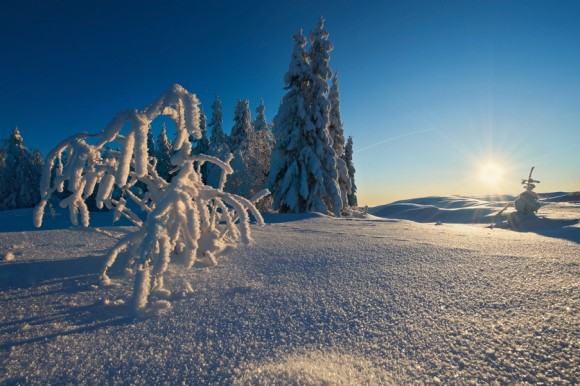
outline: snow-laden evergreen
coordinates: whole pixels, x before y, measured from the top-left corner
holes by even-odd
[[[163,124],[161,131],[157,139],[156,154],[157,163],[156,168],[158,175],[166,181],[170,181],[172,177],[171,171],[173,170],[173,166],[171,163],[172,147],[170,142],[167,136],[167,129],[165,124]]]
[[[355,174],[356,170],[353,164],[353,140],[351,136],[349,136],[345,149],[344,159],[348,170],[348,174],[351,184],[351,190],[348,196],[348,205],[352,207],[358,206],[358,202],[356,194],[357,188],[355,182]]]
[[[227,142],[227,138],[223,131],[223,120],[221,100],[219,99],[218,95],[216,95],[211,107],[212,109],[212,117],[209,124],[211,134],[209,146],[209,155],[217,158],[226,160],[232,156]],[[211,164],[207,164],[206,167],[207,174],[206,179],[207,184],[215,188],[219,187],[222,171],[218,166]]]
[[[40,198],[39,188],[40,174],[39,170],[42,168],[42,158],[37,150],[32,155],[24,145],[24,141],[18,129],[15,128],[8,139],[4,142],[3,156],[0,162],[2,165],[0,177],[0,210],[32,207],[37,203]]]
[[[202,154],[208,154],[209,148],[209,138],[207,134],[207,118],[200,106],[200,127],[201,137],[195,141],[195,145],[193,149],[193,154],[197,155]]]
[[[318,208],[307,207],[307,198],[309,194],[309,185],[311,181],[316,181],[318,176],[312,176],[303,164],[301,150],[305,146],[304,135],[307,117],[305,96],[309,77],[309,64],[307,54],[305,50],[306,41],[301,29],[292,37],[295,42],[288,70],[284,77],[287,91],[283,98],[273,122],[273,131],[275,146],[272,157],[268,182],[268,187],[272,193],[273,207],[281,212],[292,212],[297,213],[315,210],[326,210],[322,205]]]
[[[274,136],[276,144],[273,154],[268,185],[273,193],[273,207],[282,212],[302,212],[315,211],[340,216],[343,205],[338,178],[338,156],[332,146],[332,139],[329,132],[330,118],[330,103],[328,97],[329,88],[328,83],[331,73],[328,63],[333,46],[324,27],[324,19],[321,18],[317,26],[311,35],[311,46],[307,54],[305,50],[306,41],[301,30],[294,37],[295,43],[288,72],[285,77],[287,92],[282,101],[274,121]]]
[[[262,99],[256,110],[256,117],[253,123],[253,132],[250,141],[252,145],[253,161],[249,167],[250,173],[253,177],[252,184],[255,186],[251,189],[256,192],[266,186],[269,173],[274,141],[271,131],[271,125],[269,125],[266,118],[264,101]]]
[[[313,144],[312,148],[313,152],[306,155],[305,159],[318,158],[321,164],[322,181],[315,181],[321,186],[312,188],[308,199],[315,205],[318,205],[317,200],[322,199],[328,211],[340,217],[343,205],[338,182],[337,160],[338,156],[332,147],[332,139],[329,132],[330,118],[330,103],[328,97],[328,81],[332,75],[329,65],[330,53],[333,49],[333,45],[328,38],[329,34],[324,27],[324,20],[321,16],[316,27],[310,36],[311,40],[311,46],[308,53],[311,70],[308,105],[311,125],[306,126],[306,135],[310,137],[308,142]]]
[[[210,141],[207,132],[207,118],[200,105],[200,124],[201,138],[195,141],[195,145],[193,150],[193,154],[197,155],[202,154],[209,154],[210,148]],[[200,172],[203,178],[203,182],[207,184],[207,170],[208,164],[204,162],[204,164],[200,166]]]
[[[332,79],[332,83],[329,94],[330,110],[330,117],[329,132],[331,139],[333,148],[337,157],[336,161],[339,187],[344,210],[348,205],[348,197],[351,192],[351,187],[352,183],[349,177],[348,168],[344,159],[344,152],[345,142],[343,125],[341,117],[340,108],[339,82],[338,73],[335,73]]]
[[[329,132],[332,143],[332,146],[335,152],[339,157],[343,155],[345,143],[343,124],[341,117],[340,106],[339,82],[338,73],[335,73],[332,78],[332,82],[328,96],[328,99],[330,103],[329,122]]]
[[[223,120],[222,105],[218,95],[216,93],[214,100],[211,107],[212,109],[212,117],[209,123],[209,126],[211,130],[211,143],[226,143],[226,137],[223,131]]]
[[[228,190],[239,195],[249,198],[265,188],[270,166],[271,155],[273,142],[267,121],[265,115],[265,107],[262,100],[260,105],[257,109],[257,116],[252,129],[250,129],[247,137],[243,137],[231,163],[234,172],[228,179]],[[264,200],[258,205],[261,210],[266,210],[268,205],[268,200]],[[247,114],[240,114],[241,117]]]
[[[155,141],[153,133],[151,126],[148,128],[147,137],[147,142],[148,156],[151,157],[156,157],[156,152]]]
[[[234,172],[228,179],[227,186],[227,190],[245,197],[249,197],[252,195],[251,191],[250,182],[253,177],[250,173],[249,166],[252,162],[251,146],[252,148],[251,138],[253,135],[253,130],[251,122],[251,114],[249,108],[249,100],[238,100],[235,109],[233,118],[234,122],[229,139],[229,143],[233,156],[231,163],[232,168]]]
[[[41,200],[34,212],[34,225],[40,228],[46,205],[52,194],[60,189],[65,182],[70,195],[60,201],[60,206],[69,208],[71,222],[75,225],[80,221],[83,226],[89,226],[89,214],[85,201],[91,195],[98,183],[97,204],[114,210],[115,218],[125,217],[139,229],[127,234],[111,249],[101,275],[101,284],[106,285],[112,283],[107,272],[122,251],[128,256],[128,270],[136,273],[133,306],[140,313],[153,297],[157,299],[153,309],[166,309],[171,304],[163,299],[170,295],[164,284],[164,274],[172,260],[176,258],[189,268],[199,259],[215,265],[217,255],[227,247],[240,241],[246,243],[250,242],[249,211],[260,225],[264,221],[251,201],[223,191],[227,176],[233,172],[228,163],[207,155],[192,155],[190,136],[200,138],[198,99],[179,85],[175,85],[142,111],[135,110],[119,113],[103,131],[95,135],[81,133],[62,142],[48,154],[41,182]],[[147,131],[152,121],[160,115],[166,115],[175,121],[177,130],[171,160],[177,171],[170,183],[160,177],[147,154]],[[210,161],[222,169],[221,178],[218,189],[203,185],[198,166]],[[106,145],[115,143],[119,149],[112,158],[105,157]],[[137,205],[147,216],[144,221],[131,208],[130,201]],[[140,181],[148,187],[146,192],[131,189]],[[112,192],[115,185],[121,190],[121,197],[113,198]],[[67,155],[64,168],[60,168],[64,151]],[[121,130],[128,125],[127,135],[120,135]],[[254,197],[256,201],[266,195],[266,191]]]
[[[233,120],[234,124],[231,130],[231,133],[228,139],[231,152],[234,153],[239,149],[241,145],[251,134],[253,130],[251,122],[251,115],[249,107],[249,101],[239,99],[236,104]]]

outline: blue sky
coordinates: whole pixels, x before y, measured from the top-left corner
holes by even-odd
[[[342,113],[346,134],[354,136],[359,202],[375,205],[403,198],[441,194],[518,193],[520,180],[535,165],[540,191],[580,190],[580,36],[580,2],[574,1],[305,1],[283,2],[247,1],[205,1],[133,2],[115,1],[81,2],[77,1],[21,2],[1,6],[0,20],[0,138],[6,138],[13,127],[19,126],[28,146],[46,152],[65,137],[80,131],[99,132],[118,111],[145,106],[173,83],[179,83],[199,96],[207,112],[216,92],[223,101],[225,130],[229,130],[235,101],[239,98],[249,98],[252,112],[263,97],[270,122],[284,93],[283,76],[287,69],[292,48],[291,36],[300,26],[307,32],[313,29],[319,16],[323,14],[335,49],[331,55],[331,68],[340,72]],[[503,175],[496,178],[481,176],[480,169],[487,163],[498,163]]]

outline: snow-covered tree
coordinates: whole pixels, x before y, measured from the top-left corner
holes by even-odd
[[[310,68],[307,54],[305,50],[306,41],[301,29],[292,37],[295,42],[288,70],[284,77],[287,91],[282,100],[277,113],[273,121],[273,131],[275,146],[272,156],[270,171],[267,185],[272,193],[273,207],[281,212],[304,212],[312,210],[324,210],[322,206],[318,208],[309,207],[307,203],[309,193],[309,184],[313,183],[318,180],[319,175],[312,175],[303,163],[301,151],[305,145],[304,135],[307,117],[305,96],[308,85]]]
[[[172,177],[171,171],[173,170],[173,166],[171,162],[171,158],[172,152],[171,143],[167,136],[167,132],[166,125],[163,123],[161,131],[157,139],[157,144],[156,155],[157,163],[156,168],[159,175],[161,177],[167,181],[170,181]]]
[[[352,207],[358,206],[358,202],[356,194],[357,188],[355,182],[355,168],[353,164],[353,140],[350,135],[346,144],[344,158],[348,171],[348,175],[351,182],[351,190],[348,196],[348,205]]]
[[[272,141],[265,115],[265,109],[263,101],[256,111],[258,112],[258,116],[254,122],[254,128],[248,130],[248,136],[243,138],[234,154],[234,157],[231,163],[234,172],[228,180],[228,191],[241,195],[245,197],[250,197],[265,188],[270,166],[271,153],[272,149]],[[262,201],[259,206],[261,210],[267,210],[267,202]]]
[[[156,157],[155,141],[154,139],[153,132],[151,126],[148,129],[147,138],[147,142],[148,156],[151,157]]]
[[[210,141],[207,132],[207,118],[203,111],[203,110],[200,106],[200,127],[201,137],[195,141],[195,146],[192,152],[197,155],[200,154],[208,154]]]
[[[250,181],[252,177],[249,174],[249,164],[252,162],[251,157],[251,144],[250,139],[253,135],[253,131],[249,106],[249,100],[238,100],[236,105],[233,118],[234,122],[229,139],[229,144],[233,157],[231,164],[234,172],[228,179],[227,190],[248,198],[251,194],[250,189]]]
[[[40,195],[38,186],[39,182],[39,175],[38,170],[42,163],[38,158],[39,153],[32,156],[24,145],[24,141],[18,129],[15,128],[8,139],[5,141],[4,148],[5,157],[2,162],[4,163],[0,177],[0,210],[32,207],[38,202]]]
[[[329,92],[328,99],[330,103],[329,122],[329,132],[333,149],[338,156],[342,156],[344,152],[345,141],[344,132],[340,109],[340,103],[339,84],[338,73],[335,73],[332,79],[332,84]]]
[[[211,131],[211,143],[226,143],[226,137],[223,131],[223,122],[222,105],[218,95],[216,93],[214,101],[211,106],[212,110],[212,118],[209,124]]]
[[[252,155],[253,161],[249,167],[251,176],[253,176],[252,184],[255,186],[251,190],[256,191],[265,187],[269,173],[274,142],[271,131],[271,127],[267,122],[264,101],[262,100],[256,110],[256,117],[253,123],[253,132],[250,141],[252,148]]]
[[[328,81],[332,74],[328,63],[330,58],[329,54],[334,48],[328,37],[328,33],[324,27],[324,20],[321,16],[315,29],[311,34],[311,46],[308,53],[310,61],[310,83],[307,96],[309,120],[306,129],[307,142],[311,144],[303,158],[310,164],[311,174],[316,175],[320,174],[322,178],[317,179],[309,184],[310,193],[308,197],[312,207],[319,207],[322,200],[326,210],[340,217],[343,205],[338,182],[337,161],[338,157],[332,146],[332,139],[329,132],[330,118],[330,103],[328,99]]]
[[[207,118],[200,105],[200,124],[201,138],[195,141],[195,145],[193,150],[193,154],[197,155],[202,154],[209,154],[210,148],[210,141],[207,132]],[[206,163],[202,165],[200,172],[203,178],[203,182],[207,184],[207,170],[208,164]]]
[[[223,131],[223,121],[221,100],[219,98],[217,94],[212,105],[212,117],[209,123],[211,134],[209,146],[209,155],[221,159],[228,159],[230,156],[230,150],[227,142],[227,138]],[[221,178],[221,168],[212,164],[207,164],[206,171],[207,171],[206,182],[209,185],[216,188],[219,186],[219,182]]]
[[[307,55],[305,51],[306,40],[300,31],[294,37],[295,43],[290,65],[285,78],[287,92],[274,119],[274,136],[276,144],[272,157],[272,162],[268,184],[273,193],[273,207],[283,212],[298,212],[317,211],[340,216],[343,205],[338,184],[337,155],[333,149],[329,131],[330,104],[328,100],[328,83],[331,73],[328,63],[332,46],[324,29],[324,20],[321,19],[311,36],[312,45]]]
[[[125,252],[128,257],[128,269],[136,273],[132,307],[139,312],[145,310],[150,301],[157,298],[154,309],[167,309],[171,304],[164,299],[170,294],[164,285],[164,275],[172,260],[177,257],[188,269],[199,259],[215,264],[217,255],[229,245],[250,241],[249,212],[254,216],[259,224],[263,224],[261,216],[251,201],[223,191],[227,176],[233,172],[228,163],[207,155],[192,155],[192,145],[188,137],[200,138],[198,99],[179,85],[175,85],[142,111],[135,110],[119,113],[103,131],[95,135],[81,133],[61,142],[47,157],[41,181],[41,200],[34,212],[34,224],[41,227],[44,210],[50,198],[65,182],[70,195],[59,202],[60,206],[69,208],[71,222],[76,225],[80,221],[83,226],[89,226],[89,214],[85,202],[99,183],[96,204],[114,209],[115,219],[125,217],[139,228],[121,239],[110,251],[101,275],[101,284],[106,285],[112,283],[107,273],[119,254]],[[170,183],[160,177],[147,154],[147,131],[150,124],[158,115],[167,115],[175,121],[177,130],[172,146],[174,153],[171,160],[178,170]],[[197,165],[210,162],[222,168],[222,178],[217,189],[204,185]],[[129,200],[135,203],[148,215],[144,221],[130,209]],[[147,184],[147,192],[140,195],[132,189],[138,181]],[[112,158],[105,154],[107,145],[112,143],[121,150],[113,152]],[[111,196],[115,185],[122,191],[121,196],[116,199]],[[64,168],[60,169],[63,152],[68,154]],[[128,127],[126,135],[119,134],[127,123]],[[253,201],[259,200],[267,191],[254,197]],[[53,168],[57,169],[53,179]]]
[[[330,109],[329,118],[329,133],[331,140],[333,149],[337,157],[336,161],[338,177],[338,182],[340,189],[341,199],[343,203],[343,208],[348,206],[348,197],[351,192],[351,187],[352,183],[349,177],[348,168],[344,159],[344,152],[345,142],[343,125],[341,117],[338,73],[335,73],[332,79],[332,83],[329,94]]]
[[[249,107],[249,101],[239,99],[235,107],[233,120],[234,122],[229,139],[229,146],[232,153],[235,153],[239,149],[241,145],[251,134],[253,130],[251,122],[251,115]]]

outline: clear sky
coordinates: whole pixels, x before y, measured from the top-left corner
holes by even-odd
[[[236,99],[249,98],[253,113],[261,98],[265,99],[267,118],[271,122],[284,91],[283,76],[287,69],[293,44],[290,37],[300,26],[308,33],[322,14],[335,49],[331,54],[331,68],[340,72],[341,109],[346,134],[354,137],[359,203],[373,205],[386,203],[398,199],[441,194],[519,193],[521,180],[535,166],[534,176],[541,181],[538,191],[580,191],[580,1],[447,1],[175,1],[55,1],[6,1],[0,8],[0,139],[7,138],[13,127],[19,126],[27,146],[46,152],[64,138],[80,131],[99,132],[118,111],[144,107],[172,84],[179,83],[199,97],[208,115],[215,92],[222,98],[225,130],[230,129]]]

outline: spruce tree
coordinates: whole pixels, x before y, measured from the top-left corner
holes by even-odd
[[[229,139],[230,148],[234,158],[231,163],[234,173],[228,178],[227,191],[249,198],[251,194],[251,189],[250,182],[253,177],[249,173],[250,164],[253,162],[252,145],[251,139],[253,139],[253,129],[251,123],[251,118],[248,100],[238,100],[236,106],[233,118],[234,122]]]
[[[197,155],[202,154],[209,154],[210,146],[210,142],[209,138],[207,134],[207,118],[200,105],[200,125],[201,137],[195,141],[195,146],[193,149],[193,154]],[[201,173],[202,181],[207,184],[208,163],[204,163],[201,167],[200,171]]]
[[[34,156],[30,154],[24,145],[24,141],[18,129],[16,127],[9,138],[5,141],[4,148],[5,157],[3,170],[0,176],[0,210],[34,207],[40,199],[39,185],[40,179],[39,171],[42,167],[42,158],[37,151]]]
[[[150,157],[154,157],[156,156],[155,143],[153,134],[151,126],[150,125],[147,134],[147,138],[148,156]]]
[[[212,117],[209,123],[211,134],[209,146],[209,155],[216,157],[223,160],[227,159],[230,153],[229,147],[227,143],[227,139],[223,131],[223,121],[221,99],[216,95],[211,107],[212,109]],[[222,171],[218,166],[212,164],[208,164],[206,171],[206,184],[218,189]]]
[[[243,141],[247,139],[251,134],[252,130],[251,120],[251,116],[249,108],[249,100],[238,100],[236,105],[233,118],[234,122],[229,139],[229,144],[231,152],[234,153],[238,150]]]
[[[219,143],[221,144],[226,142],[226,138],[223,129],[223,120],[221,100],[220,100],[218,95],[216,93],[214,101],[211,106],[212,110],[212,118],[209,124],[211,131],[211,143]]]
[[[161,177],[167,181],[171,180],[170,170],[174,169],[170,161],[172,153],[172,146],[167,137],[167,132],[165,124],[163,124],[162,129],[157,139],[157,147],[156,152],[157,162],[157,166],[156,168],[159,175]]]
[[[324,27],[324,20],[321,16],[315,29],[311,34],[311,45],[308,55],[310,59],[310,84],[307,97],[309,119],[309,123],[306,127],[306,134],[309,143],[314,144],[304,154],[303,159],[309,163],[311,171],[316,175],[320,174],[321,177],[310,183],[310,192],[308,196],[309,206],[319,208],[321,199],[328,211],[340,216],[343,205],[338,180],[337,161],[338,157],[332,146],[332,139],[329,132],[330,118],[330,103],[328,99],[328,81],[332,75],[329,65],[330,53],[334,48],[328,37],[328,33]],[[320,167],[320,171],[315,170]]]
[[[351,182],[348,173],[348,169],[344,159],[344,150],[345,142],[343,124],[341,118],[338,72],[332,78],[332,84],[329,93],[330,111],[329,122],[329,133],[331,140],[333,149],[337,156],[336,160],[338,176],[338,182],[340,189],[341,199],[343,203],[343,209],[348,206],[348,196],[351,191]]]
[[[256,110],[257,114],[256,119],[252,124],[253,128],[250,132],[249,136],[242,141],[239,148],[236,152],[232,165],[235,171],[228,181],[233,181],[237,185],[230,184],[231,191],[241,195],[247,198],[250,198],[265,188],[269,172],[273,142],[265,114],[265,107],[262,100],[260,104]],[[268,205],[268,200],[263,200],[258,204],[258,208],[262,210],[266,210]]]
[[[308,86],[310,68],[307,54],[305,50],[306,41],[301,29],[293,36],[294,46],[288,70],[284,79],[287,91],[282,100],[277,113],[273,121],[273,133],[275,145],[267,185],[271,192],[273,201],[273,208],[283,213],[288,212],[297,213],[320,209],[307,206],[310,183],[316,181],[317,176],[307,172],[301,158],[301,150],[306,144],[304,138],[307,122],[305,94]]]
[[[351,190],[348,196],[348,205],[352,207],[358,206],[357,198],[356,194],[357,188],[355,182],[355,168],[353,164],[353,140],[350,135],[346,144],[344,158],[348,171],[348,175],[351,182]]]

